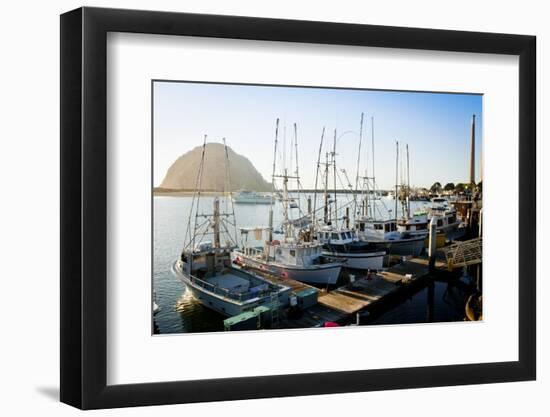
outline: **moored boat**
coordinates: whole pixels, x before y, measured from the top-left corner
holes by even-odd
[[[226,316],[234,316],[261,306],[277,309],[287,305],[289,301],[290,288],[270,281],[257,274],[234,267],[231,258],[231,252],[236,246],[236,226],[234,210],[224,213],[220,211],[220,199],[216,196],[213,201],[213,210],[211,214],[199,213],[200,185],[201,175],[203,171],[206,140],[205,136],[197,186],[191,206],[184,248],[179,258],[173,265],[172,271],[184,284],[193,297],[206,307]],[[226,172],[228,172],[228,162],[226,147]],[[230,229],[233,228],[235,236],[231,236]],[[205,240],[209,235],[214,241]]]
[[[307,217],[303,216],[297,219],[290,219],[289,210],[292,206],[298,207],[296,199],[289,196],[288,187],[289,178],[295,179],[299,188],[298,166],[294,176],[289,176],[286,168],[281,175],[275,173],[276,167],[275,163],[277,154],[278,132],[279,119],[277,119],[276,128],[273,171],[272,178],[274,189],[274,197],[278,195],[283,207],[283,222],[281,228],[283,236],[281,241],[273,239],[273,208],[271,208],[269,216],[269,228],[241,228],[241,233],[246,236],[242,249],[235,250],[233,255],[235,263],[260,272],[274,275],[278,277],[293,279],[301,282],[326,285],[336,283],[342,267],[342,263],[323,256],[321,244],[305,238],[304,234],[300,234],[300,228],[309,224]],[[249,247],[248,242],[248,232],[261,233],[265,231],[269,234],[263,247]],[[282,179],[282,191],[275,191],[276,179]],[[294,147],[297,153],[297,129],[295,123]],[[270,200],[275,203],[276,198]]]
[[[272,199],[270,195],[258,193],[253,191],[244,190],[240,190],[233,194],[233,202],[236,204],[271,204]]]

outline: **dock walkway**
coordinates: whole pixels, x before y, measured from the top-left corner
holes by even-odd
[[[319,296],[318,302],[322,305],[346,314],[354,314],[362,310],[367,310],[382,300],[403,290],[411,285],[419,283],[424,278],[428,275],[428,260],[421,258],[412,258],[378,273],[373,273],[368,277],[363,277],[351,283]],[[445,262],[437,261],[436,267],[441,268],[446,267]]]

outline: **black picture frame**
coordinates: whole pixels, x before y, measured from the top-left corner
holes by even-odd
[[[61,310],[61,402],[86,409],[291,396],[533,380],[536,376],[536,137],[536,38],[532,36],[288,20],[148,11],[93,8],[84,7],[61,15]],[[519,55],[519,294],[519,361],[506,362],[266,376],[108,386],[106,382],[107,368],[106,314],[107,284],[106,267],[107,249],[107,170],[106,49],[108,32],[120,32],[345,45]]]

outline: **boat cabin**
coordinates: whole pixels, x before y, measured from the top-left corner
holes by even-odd
[[[328,243],[336,245],[342,245],[349,244],[357,240],[357,235],[354,230],[346,229],[342,229],[340,230],[322,230],[317,233],[317,240],[323,244]]]

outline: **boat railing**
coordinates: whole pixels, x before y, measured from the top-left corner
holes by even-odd
[[[254,247],[245,247],[244,250],[245,255],[250,256],[262,256],[264,253],[263,249],[259,249]]]

